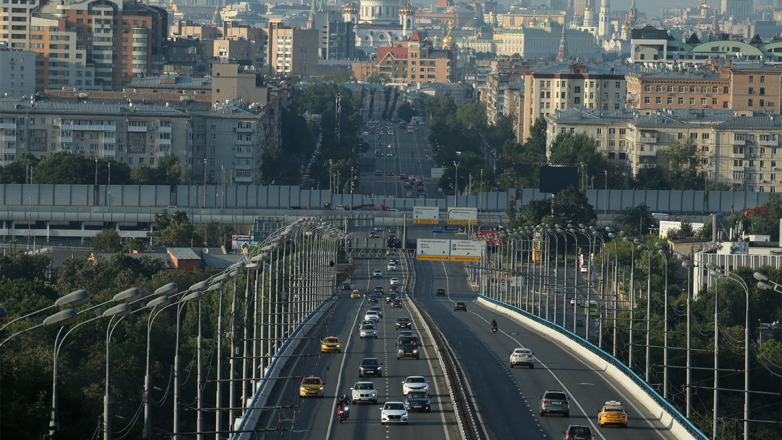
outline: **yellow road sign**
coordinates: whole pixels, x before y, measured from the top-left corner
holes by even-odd
[[[415,224],[439,224],[439,220],[427,219],[414,219],[413,222]]]
[[[462,261],[473,262],[477,262],[481,261],[481,260],[480,256],[451,256],[450,261]]]
[[[416,258],[418,260],[442,261],[446,261],[450,260],[448,255],[417,255]]]

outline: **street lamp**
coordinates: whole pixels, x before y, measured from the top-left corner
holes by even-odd
[[[454,161],[453,163],[455,167],[455,176],[454,183],[455,187],[454,194],[454,207],[458,207],[458,198],[457,200],[458,192],[458,168],[460,164],[460,162],[458,162]]]
[[[613,333],[612,354],[616,359],[617,353],[618,323],[619,297],[619,291],[618,276],[619,272],[618,257],[618,237],[613,229],[614,228],[606,227],[606,231],[611,231],[607,234],[611,238],[615,248],[614,276],[613,289],[614,300],[613,321]]]
[[[634,268],[634,251],[635,249],[633,240],[629,234],[624,231],[620,231],[620,235],[622,236],[624,241],[630,244],[631,254],[631,281],[629,300],[630,298],[630,311],[629,334],[628,361],[628,365],[632,371],[633,368],[633,346],[634,338],[633,340],[635,300]]]
[[[651,348],[650,346],[651,342],[650,338],[651,334],[651,314],[650,316],[651,308],[651,249],[644,244],[638,244],[638,249],[643,250],[647,252],[647,300],[646,323],[646,336],[645,359],[645,381],[649,384],[650,376],[650,358]],[[642,243],[640,239],[635,239],[635,243]]]
[[[664,358],[663,362],[664,366],[663,383],[663,396],[667,401],[668,397],[668,375],[669,369],[668,356],[669,352],[668,347],[669,336],[668,331],[669,327],[668,316],[668,257],[673,255],[663,243],[657,242],[655,246],[664,263],[663,269],[665,278],[664,283],[665,288],[664,293]]]

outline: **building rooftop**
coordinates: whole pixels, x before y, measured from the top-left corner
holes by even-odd
[[[70,100],[40,100],[32,101],[7,98],[8,99],[0,99],[0,112],[7,112],[23,110],[32,113],[54,113],[80,115],[105,115],[125,112],[131,114],[135,113],[148,115],[150,114],[170,116],[187,116],[182,112],[169,106],[134,102],[130,103],[119,103],[85,102]]]
[[[211,77],[190,77],[163,75],[161,76],[150,76],[142,78],[135,78],[125,89],[142,88],[149,88],[196,89],[200,89],[211,90],[212,84]]]
[[[591,75],[625,75],[628,69],[624,66],[608,67],[589,64],[579,64],[579,66],[585,67],[586,71],[580,74]],[[533,75],[544,74],[574,74],[571,70],[571,66],[575,66],[570,63],[556,63],[542,68],[534,72]]]
[[[171,255],[171,257],[180,260],[199,260],[202,258],[190,248],[167,248],[167,253]]]

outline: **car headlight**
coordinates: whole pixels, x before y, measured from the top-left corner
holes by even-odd
[[[320,390],[322,391],[324,388],[323,386],[320,386],[319,389]]]
[[[419,350],[415,349],[413,351],[414,355],[416,353],[418,353],[418,351]]]
[[[301,388],[300,386],[300,391],[302,392],[306,392],[306,388],[302,386]]]

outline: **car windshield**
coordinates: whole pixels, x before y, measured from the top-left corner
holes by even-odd
[[[380,307],[378,306],[374,306],[369,309],[372,311],[376,311],[380,310]]]
[[[623,412],[623,409],[620,407],[606,407],[605,410],[607,412]]]
[[[427,397],[426,393],[420,392],[411,392],[409,393],[408,394],[408,398],[414,399],[421,398],[427,398]]]
[[[400,403],[388,403],[385,405],[385,409],[388,410],[404,410],[404,405]]]
[[[403,337],[405,338],[400,338],[398,344],[401,345],[417,345],[417,339],[412,337]]]
[[[590,429],[586,427],[574,427],[570,429],[570,434],[576,435],[579,434],[590,434]]]
[[[375,311],[369,311],[365,314],[369,316],[373,315],[377,315],[377,312]]]
[[[414,378],[409,378],[407,379],[407,383],[424,383],[425,381],[426,380],[422,377],[412,377]]]
[[[377,359],[365,359],[362,361],[362,365],[378,365],[379,363]]]
[[[362,330],[375,330],[375,326],[373,325],[364,325],[363,327],[362,325]]]
[[[408,318],[398,318],[397,321],[398,322],[402,323],[403,322],[408,322],[411,320]]]
[[[304,385],[320,385],[321,383],[321,379],[317,378],[305,378],[303,382]]]
[[[515,352],[517,354],[531,354],[530,350],[524,349],[516,349]]]
[[[337,338],[327,338],[326,341],[326,343],[337,343],[339,342]]]
[[[374,387],[372,383],[357,383],[354,389],[363,390],[370,390],[374,389]]]
[[[566,400],[566,397],[564,393],[547,393],[544,397],[544,398],[554,400]]]

